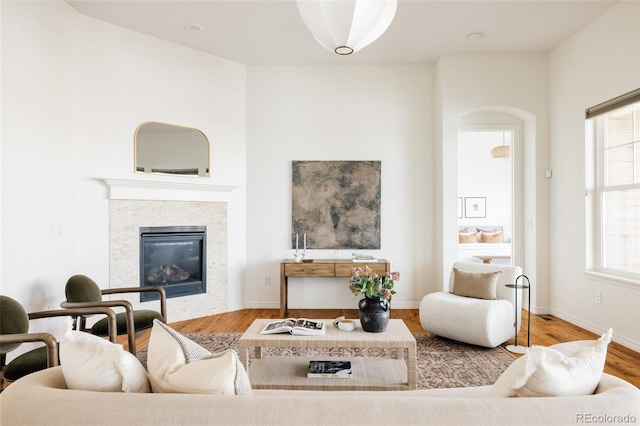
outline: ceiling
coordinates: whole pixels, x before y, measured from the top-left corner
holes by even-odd
[[[442,54],[494,54],[547,53],[615,4],[615,0],[525,0],[497,1],[473,0],[469,1],[447,0],[399,0],[396,16],[387,31],[374,43],[351,56],[340,56],[323,48],[317,43],[300,18],[295,0],[161,0],[124,1],[116,0],[67,0],[68,4],[82,14],[246,65],[321,65],[418,64],[435,63]],[[478,40],[469,40],[467,35],[476,31],[484,35]],[[203,27],[201,31],[189,31],[185,27],[188,23]]]

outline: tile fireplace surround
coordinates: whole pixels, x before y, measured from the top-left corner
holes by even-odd
[[[199,184],[189,184],[153,183],[141,181],[128,181],[104,180],[110,188],[109,215],[109,264],[110,288],[139,286],[139,228],[150,226],[207,226],[207,292],[203,294],[167,299],[168,320],[172,322],[220,313],[227,312],[227,202],[219,196],[211,196],[212,192],[229,192],[233,187],[216,187]],[[130,296],[123,294],[116,297],[127,299],[138,309],[155,309],[158,302],[139,302],[139,295]]]

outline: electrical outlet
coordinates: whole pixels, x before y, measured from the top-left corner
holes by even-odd
[[[49,225],[49,236],[52,237],[60,237],[61,235],[61,226],[60,224],[52,223],[50,224]]]
[[[271,285],[271,277],[269,276],[264,276],[264,285]]]
[[[600,292],[596,292],[595,296],[595,300],[596,304],[602,304],[602,293]]]

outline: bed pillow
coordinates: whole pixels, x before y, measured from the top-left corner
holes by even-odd
[[[248,395],[252,393],[247,373],[234,350],[230,349],[219,353],[213,354],[206,349],[157,320],[154,321],[149,343],[147,359],[147,366],[152,389],[154,393],[197,393],[235,395]]]
[[[494,226],[490,227],[484,226],[480,226],[476,227],[476,229],[477,232],[488,232],[490,233],[501,232],[503,231],[502,226]]]
[[[491,388],[490,395],[496,397],[574,396],[593,394],[602,376],[607,352],[607,348],[612,336],[611,328],[597,340],[568,342],[548,347],[534,346],[529,349],[528,353],[513,362],[503,373]]]
[[[477,235],[479,235],[475,232],[459,232],[459,242],[460,244],[471,243],[477,243]]]
[[[489,272],[466,272],[457,268],[453,268],[454,276],[452,293],[456,295],[461,296],[483,299],[493,300],[497,298],[496,294],[497,282],[501,271]]]
[[[487,232],[484,231],[480,232],[480,238],[482,243],[502,243],[504,242],[503,233],[502,231],[496,232]]]
[[[88,333],[72,330],[70,323],[60,341],[59,354],[61,367],[68,389],[111,392],[149,393],[151,389],[146,371],[138,359],[120,345]]]

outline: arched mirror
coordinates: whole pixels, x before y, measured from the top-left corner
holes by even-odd
[[[137,128],[134,136],[135,154],[134,162],[136,172],[189,176],[210,177],[210,146],[207,137],[199,130],[192,128],[156,122],[144,122]]]

